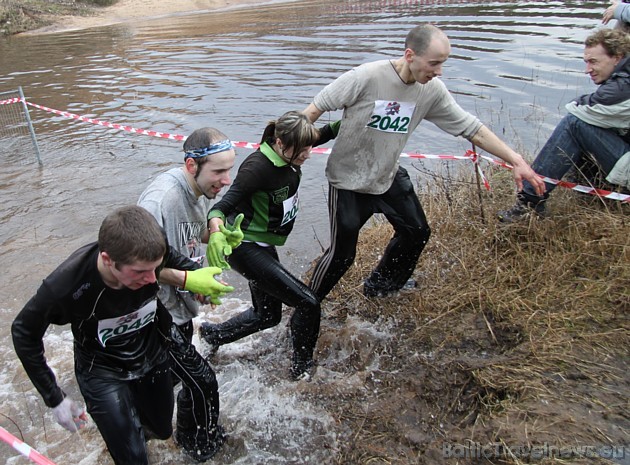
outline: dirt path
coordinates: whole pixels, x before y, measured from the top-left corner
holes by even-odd
[[[115,5],[95,10],[95,14],[90,16],[58,16],[52,17],[53,24],[27,33],[32,34],[50,33],[91,28],[132,21],[138,19],[146,19],[162,17],[180,13],[188,13],[198,11],[210,11],[227,8],[240,7],[251,4],[268,3],[268,0],[172,0],[168,1],[160,0],[120,0]]]

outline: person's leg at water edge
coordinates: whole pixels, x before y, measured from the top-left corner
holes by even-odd
[[[177,397],[177,409],[176,430],[174,436],[176,443],[182,447],[187,455],[199,462],[205,462],[214,456],[225,442],[226,436],[222,427],[218,424],[219,412],[219,398],[218,385],[215,374],[208,362],[197,351],[192,343],[193,327],[192,320],[187,323],[179,326],[173,324],[171,328],[171,343],[169,351],[174,378],[182,382],[182,387]]]
[[[252,307],[226,322],[216,325],[203,324],[201,333],[208,343],[221,345],[277,325],[282,319],[282,304],[295,308],[290,324],[293,347],[292,365],[290,371],[292,378],[296,379],[314,368],[313,355],[318,336],[321,313],[319,302],[311,290],[302,282],[290,273],[279,261],[276,247],[266,247],[253,243],[242,243],[229,258],[230,266],[248,279],[252,298]]]
[[[380,261],[364,284],[364,294],[369,297],[378,296],[386,296],[401,289],[407,285],[417,264],[418,259],[429,239],[431,232],[425,215],[407,171],[400,166],[392,184],[388,191],[380,196],[376,203],[378,213],[383,213],[394,229],[394,234],[387,246]],[[416,283],[412,281],[414,288]]]
[[[274,247],[263,247],[251,242],[244,242],[236,248],[228,258],[231,267],[248,280],[252,302],[251,307],[226,321],[219,324],[202,323],[200,333],[202,338],[215,349],[219,346],[235,341],[259,331],[273,327],[280,323],[282,316],[282,300],[266,294],[262,291],[268,284],[260,272],[272,261],[277,261],[277,254]]]
[[[77,383],[85,400],[88,412],[97,426],[116,465],[148,465],[146,442],[150,438],[167,439],[172,435],[172,416],[174,408],[174,400],[169,362],[163,362],[141,378],[134,380],[121,380],[97,376],[92,372],[76,372]]]
[[[567,114],[558,124],[532,164],[532,169],[540,175],[554,179],[561,180],[571,168],[581,165],[584,157],[590,156],[604,175],[608,174],[623,155],[630,150],[630,145],[615,132],[609,129],[594,126],[581,120],[572,114]],[[522,190],[517,195],[517,202],[511,209],[498,212],[499,221],[510,223],[524,218],[532,212],[540,216],[545,215],[545,203],[550,193],[555,189],[556,185],[545,182],[546,190],[545,196],[538,196],[529,182],[524,181]]]
[[[339,281],[354,262],[359,235],[361,228],[373,214],[373,203],[376,196],[338,189],[329,184],[329,194],[328,201],[331,244],[318,261],[314,269],[309,286],[321,302]]]

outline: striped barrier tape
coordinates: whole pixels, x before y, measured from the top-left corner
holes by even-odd
[[[538,175],[545,182],[587,194],[595,195],[612,200],[616,200],[627,203],[630,202],[630,195],[587,186],[579,185],[580,184],[555,179]],[[490,157],[481,155],[480,157],[492,163],[506,168],[511,170],[513,167],[505,162],[496,160]]]
[[[114,129],[127,131],[128,132],[145,135],[181,141],[187,137],[180,135],[176,135],[155,131],[135,128],[131,126],[112,123],[107,122],[67,112],[57,110],[40,105],[25,101],[26,104],[42,110],[66,117]]]
[[[15,437],[4,428],[0,427],[0,439],[10,445],[16,450],[33,462],[42,465],[55,465],[55,463],[32,448],[27,444]]]
[[[187,136],[176,134],[171,134],[157,131],[135,128],[131,126],[112,123],[50,108],[23,100],[26,104],[36,108],[62,116],[114,129],[126,131],[132,133],[181,141],[185,140]],[[428,159],[457,160],[471,160],[484,183],[485,188],[490,190],[490,186],[481,169],[479,161],[482,159],[508,169],[514,169],[511,165],[487,156],[480,155],[469,149],[464,155],[439,155],[401,152],[401,157],[405,158]],[[630,202],[630,195],[605,190],[540,176],[543,181],[587,194],[596,195],[604,198],[626,202]],[[237,148],[254,149],[258,148],[259,144],[248,142],[232,141]],[[311,149],[313,153],[330,154],[331,148],[316,148]],[[16,103],[24,99],[18,98],[0,101],[0,104]]]

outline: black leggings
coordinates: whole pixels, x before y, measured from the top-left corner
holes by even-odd
[[[392,185],[388,191],[380,195],[363,194],[329,186],[329,216],[331,232],[331,244],[316,265],[310,285],[320,301],[324,299],[353,263],[355,258],[358,239],[361,228],[374,213],[383,213],[394,229],[394,234],[385,250],[381,260],[366,281],[366,285],[376,290],[391,291],[401,289],[413,273],[419,257],[429,239],[431,231],[408,174],[404,168],[399,167]]]
[[[77,380],[82,394],[86,402],[88,412],[96,424],[116,465],[149,465],[145,441],[150,436],[165,440],[172,435],[172,418],[174,407],[173,387],[171,375],[170,362],[166,360],[139,379],[129,380],[120,380],[96,376],[91,372],[76,371]]]
[[[173,324],[171,328],[171,341],[169,352],[171,359],[171,367],[177,381],[182,381],[183,386],[177,397],[177,423],[178,437],[180,441],[185,438],[184,444],[189,445],[196,450],[207,448],[214,443],[217,432],[216,428],[219,415],[219,400],[218,385],[214,371],[209,364],[197,351],[192,343],[193,327],[192,320],[187,323],[179,326]]]
[[[290,321],[294,355],[299,360],[311,360],[318,336],[321,316],[320,303],[308,286],[292,275],[279,261],[276,248],[272,246],[265,247],[251,242],[244,242],[235,249],[228,259],[231,266],[248,280],[252,298],[252,307],[244,312],[217,326],[218,344],[225,344],[262,330],[275,326],[281,321],[283,303],[295,309]]]

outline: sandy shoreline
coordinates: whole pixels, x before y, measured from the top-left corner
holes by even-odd
[[[268,0],[172,0],[168,1],[160,0],[120,0],[116,4],[109,7],[95,9],[95,15],[89,16],[55,16],[50,18],[53,24],[27,33],[25,34],[42,34],[84,29],[128,22],[140,19],[153,19],[178,14],[214,11],[224,9],[239,8],[249,5],[272,3]]]

